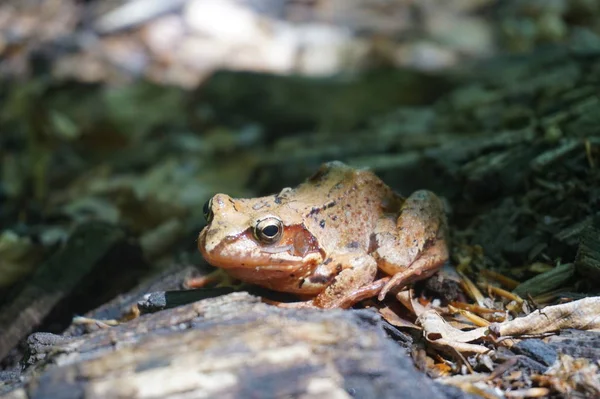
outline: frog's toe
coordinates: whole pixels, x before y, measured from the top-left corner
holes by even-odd
[[[384,286],[379,293],[378,298],[379,301],[384,301],[385,297],[389,291],[395,288],[406,286],[410,282],[409,279],[415,272],[410,269],[405,270],[405,271],[397,273],[393,276],[390,279]]]

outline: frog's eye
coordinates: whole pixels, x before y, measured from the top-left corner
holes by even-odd
[[[214,215],[212,209],[212,198],[205,202],[205,203],[203,207],[203,213],[207,223],[210,223],[212,220]]]
[[[254,235],[256,239],[264,243],[270,244],[274,243],[279,240],[282,234],[283,230],[283,224],[281,220],[272,216],[268,217],[258,221],[254,229]]]

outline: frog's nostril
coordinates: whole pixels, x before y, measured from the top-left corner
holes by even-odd
[[[212,211],[218,213],[223,212],[227,208],[233,206],[234,202],[232,198],[224,194],[216,194],[211,198],[211,202],[210,206]]]

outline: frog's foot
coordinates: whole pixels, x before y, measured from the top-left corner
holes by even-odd
[[[326,309],[331,309],[335,308],[346,309],[351,307],[355,304],[365,299],[375,297],[390,279],[390,277],[385,277],[358,288],[337,299],[330,302],[320,303],[321,306],[317,305],[313,300],[298,302],[286,303],[263,299],[263,302],[275,305],[282,308],[303,308]]]
[[[365,299],[375,297],[390,279],[390,277],[385,277],[349,292],[341,298],[318,306],[314,300],[287,303],[264,299],[263,302],[283,308],[303,308],[326,309],[338,308],[345,309],[352,307],[355,304]]]
[[[267,300],[262,300],[268,303],[273,304],[283,308],[305,308],[328,309],[338,308],[342,309],[346,309],[351,307],[355,304],[365,299],[375,297],[390,279],[390,277],[385,277],[358,288],[337,299],[330,302],[319,304],[322,306],[318,306],[313,300],[301,302],[284,303]]]
[[[420,275],[420,271],[410,268],[402,272],[400,272],[391,277],[385,285],[380,291],[378,296],[378,300],[383,301],[388,292],[393,289],[397,287],[402,287],[407,285],[412,281],[417,280]]]
[[[337,308],[346,309],[351,307],[355,304],[365,299],[371,298],[376,296],[390,279],[390,277],[385,277],[350,292],[345,296],[334,302],[328,305],[329,308]]]
[[[378,300],[382,301],[390,290],[397,288],[402,288],[414,282],[427,278],[436,273],[441,266],[448,260],[444,257],[440,257],[436,254],[433,256],[423,256],[416,261],[406,269],[395,274],[391,278],[380,291],[378,296]],[[445,245],[442,241],[439,245]]]

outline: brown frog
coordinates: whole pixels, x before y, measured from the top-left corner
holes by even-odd
[[[294,189],[286,188],[276,195],[246,199],[234,199],[224,194],[218,194],[208,201],[204,209],[208,224],[199,235],[198,246],[203,256],[210,264],[223,269],[231,276],[245,282],[259,285],[273,290],[303,295],[308,300],[290,306],[328,308],[349,307],[360,300],[377,295],[382,301],[388,291],[428,277],[435,273],[448,259],[447,224],[442,203],[436,195],[428,191],[418,191],[406,198],[399,196],[370,171],[355,169],[336,161],[325,164],[311,177]],[[376,280],[378,268],[388,276]]]

